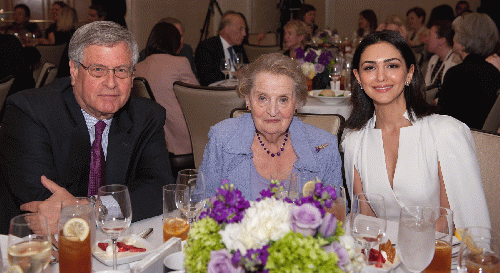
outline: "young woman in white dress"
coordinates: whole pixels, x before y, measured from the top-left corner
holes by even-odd
[[[456,227],[475,226],[483,226],[490,227],[490,220],[483,190],[472,136],[468,127],[461,122],[451,117],[434,114],[436,109],[426,103],[423,95],[424,81],[412,50],[401,36],[393,31],[386,30],[368,35],[359,45],[353,57],[353,71],[354,75],[352,99],[353,111],[345,126],[348,128],[343,141],[345,172],[348,186],[351,196],[358,193],[376,193],[384,196],[386,203],[386,214],[389,220],[398,221],[400,207],[413,205],[426,206],[440,206],[450,208],[454,211],[454,222]]]

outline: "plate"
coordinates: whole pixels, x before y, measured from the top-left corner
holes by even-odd
[[[144,239],[134,234],[125,237],[129,238],[132,237],[135,241],[134,246],[141,248],[145,248],[147,250],[144,252],[128,252],[130,251],[122,252],[117,252],[117,264],[122,264],[129,263],[140,260],[149,254],[154,248],[151,244]],[[102,263],[108,266],[113,266],[113,260],[112,255],[106,255],[108,254],[97,246],[96,249],[93,253],[94,257]],[[111,240],[101,241],[107,243],[111,243]],[[118,241],[122,241],[123,237],[118,239]]]
[[[181,252],[176,252],[166,256],[163,262],[165,266],[166,267],[171,270],[183,271],[184,269],[184,255],[183,251],[179,251]]]
[[[317,99],[326,104],[332,105],[339,104],[350,99],[351,96],[351,92],[349,91],[334,90],[334,92],[336,96],[335,97],[325,96],[320,96],[319,93],[324,90],[312,90],[314,91],[309,91],[308,94],[309,96]],[[337,97],[340,95],[345,95],[341,97]]]

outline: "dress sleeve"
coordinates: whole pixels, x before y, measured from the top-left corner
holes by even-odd
[[[491,227],[488,209],[482,185],[479,167],[476,155],[475,146],[473,138],[469,128],[463,123],[450,117],[444,117],[431,127],[436,141],[436,146],[446,191],[450,206],[454,213],[454,223],[457,228],[461,228],[469,226],[476,226]]]

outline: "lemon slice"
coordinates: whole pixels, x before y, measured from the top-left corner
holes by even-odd
[[[68,221],[65,224],[63,228],[63,234],[68,238],[66,239],[72,240],[72,237],[77,237],[82,241],[83,241],[89,236],[90,230],[88,223],[84,219],[80,218],[73,218]]]
[[[483,249],[477,246],[476,245],[473,240],[470,234],[467,232],[462,228],[457,228],[455,231],[455,236],[461,241],[465,242],[466,246],[475,254],[481,254],[483,251]]]
[[[303,187],[302,193],[304,197],[306,197],[311,196],[315,188],[316,181],[315,180],[311,180],[311,181],[306,182]]]
[[[6,273],[24,273],[21,267],[17,265],[12,265],[14,266],[10,266],[5,272]]]

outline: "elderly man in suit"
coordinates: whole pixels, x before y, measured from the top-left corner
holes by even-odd
[[[246,35],[246,23],[244,17],[239,13],[232,11],[228,11],[222,16],[218,31],[219,35],[210,38],[199,43],[195,53],[195,61],[199,80],[201,85],[205,86],[218,81],[226,79],[220,68],[221,59],[232,59],[231,54],[240,53],[243,55],[243,62],[248,64],[248,59],[242,45],[243,40]]]
[[[109,21],[98,21],[83,26],[76,31],[69,44],[69,59],[71,77],[61,79],[40,89],[33,89],[20,92],[10,97],[6,105],[6,113],[0,129],[0,204],[0,227],[3,234],[7,231],[9,219],[22,211],[39,212],[47,216],[52,233],[55,229],[61,200],[78,196],[94,196],[99,186],[111,184],[123,184],[129,187],[133,212],[133,221],[162,214],[162,186],[174,182],[171,174],[163,127],[165,120],[165,109],[153,101],[143,98],[130,98],[135,65],[138,57],[138,47],[131,33],[117,24]]]

